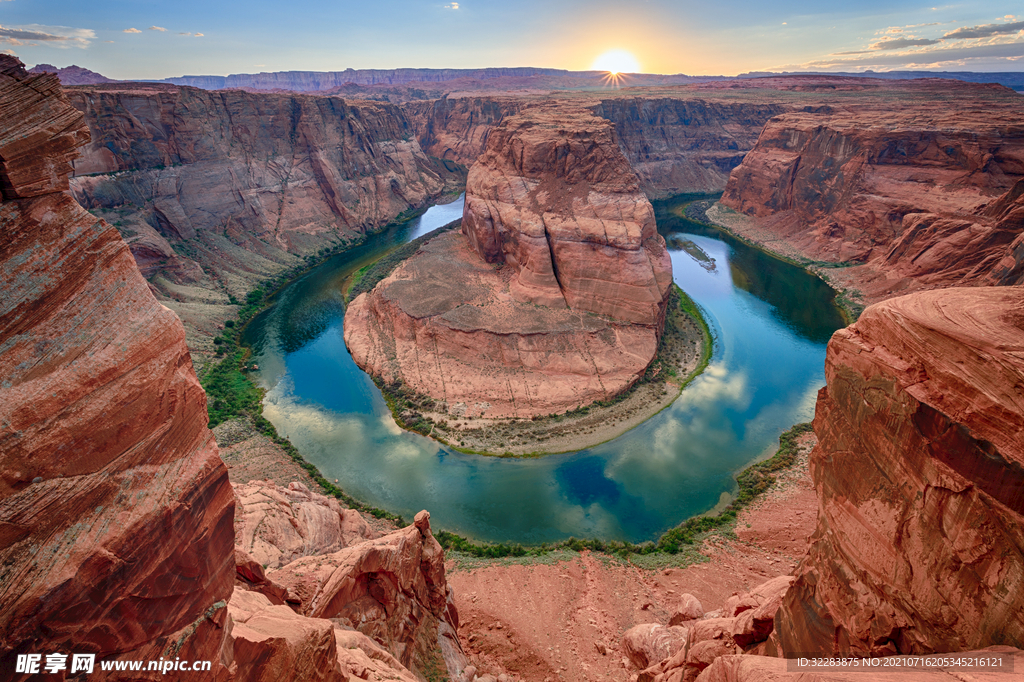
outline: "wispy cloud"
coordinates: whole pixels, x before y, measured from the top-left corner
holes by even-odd
[[[460,8],[458,2],[453,2],[451,3],[443,6],[446,9],[458,10]]]
[[[143,32],[138,29],[133,27],[123,30],[124,33],[135,34],[141,33]]]
[[[961,27],[947,33],[943,37],[944,40],[968,39],[985,38],[1000,35],[1013,34],[1024,30],[1024,21],[999,24],[991,24],[968,27]]]
[[[0,26],[0,42],[18,46],[19,45],[45,43],[51,47],[68,48],[76,47],[82,49],[87,48],[95,37],[95,32],[90,29],[80,29],[69,27],[32,24],[20,26]]]
[[[155,26],[149,26],[148,30],[153,31],[166,32],[167,30],[166,28],[153,25]]]
[[[192,37],[204,37],[204,34],[199,32],[194,33],[190,32],[179,32],[178,35]]]
[[[934,45],[940,42],[940,40],[932,39],[898,38],[896,39],[889,39],[877,42],[870,46],[870,50],[896,50],[914,46]]]

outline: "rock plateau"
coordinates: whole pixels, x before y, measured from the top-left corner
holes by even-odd
[[[664,241],[656,231],[652,209],[616,142],[611,124],[587,113],[533,109],[504,121],[488,138],[487,151],[471,169],[461,234],[446,234],[431,241],[373,290],[354,299],[346,313],[345,340],[358,365],[387,383],[398,382],[446,404],[451,414],[489,417],[528,417],[560,412],[616,395],[637,381],[653,359],[663,325],[672,269]]]

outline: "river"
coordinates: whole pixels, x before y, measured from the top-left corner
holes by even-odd
[[[249,324],[244,335],[260,367],[256,379],[266,390],[264,414],[323,474],[356,498],[410,519],[420,508],[431,511],[432,525],[478,540],[532,544],[575,536],[634,541],[651,540],[686,518],[706,511],[735,489],[734,473],[772,451],[782,430],[812,417],[816,392],[822,386],[825,345],[832,332],[843,325],[830,288],[814,275],[744,244],[712,228],[677,217],[672,211],[682,200],[655,203],[659,230],[669,241],[676,283],[706,310],[717,341],[711,364],[670,407],[618,439],[578,452],[524,460],[465,455],[395,426],[378,388],[353,362],[343,343],[344,306],[340,288],[347,276],[388,249],[461,217],[463,196],[454,203],[432,207],[422,216],[373,236],[361,247],[332,258],[281,290],[270,307]],[[715,260],[712,268],[701,252]]]

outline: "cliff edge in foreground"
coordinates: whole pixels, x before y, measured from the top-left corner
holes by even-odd
[[[16,59],[0,55],[0,175],[3,192],[0,213],[0,435],[0,670],[11,671],[14,654],[57,650],[102,653],[129,650],[186,626],[213,604],[229,598],[234,574],[232,522],[234,503],[228,476],[207,423],[205,395],[192,369],[181,322],[155,300],[118,231],[84,211],[66,192],[76,148],[89,138],[83,118],[65,99],[55,74],[28,75]]]
[[[358,365],[388,384],[400,383],[443,404],[455,417],[524,418],[561,412],[615,396],[639,380],[654,357],[664,324],[672,265],[662,237],[656,233],[653,210],[615,140],[611,124],[588,113],[534,109],[506,120],[490,134],[484,156],[471,168],[461,234],[446,234],[432,240],[373,290],[354,299],[346,315],[345,340]]]
[[[1024,288],[985,288],[946,289],[896,298],[868,308],[856,324],[835,334],[829,345],[826,362],[827,387],[819,393],[814,426],[820,442],[811,455],[811,470],[820,500],[818,528],[775,622],[783,651],[867,655],[961,651],[999,644],[1024,647]]]

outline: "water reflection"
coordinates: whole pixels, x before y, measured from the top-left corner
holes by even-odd
[[[265,415],[308,459],[357,498],[409,517],[421,508],[430,509],[435,525],[483,540],[533,543],[577,536],[640,541],[653,538],[682,519],[713,507],[722,493],[734,490],[733,474],[773,445],[782,429],[812,416],[814,393],[823,383],[824,342],[841,323],[829,289],[801,270],[720,236],[716,231],[671,216],[672,203],[656,204],[660,230],[685,247],[671,251],[676,281],[707,310],[719,342],[711,365],[670,408],[614,441],[581,452],[526,460],[489,458],[455,453],[428,439],[397,429],[376,387],[352,361],[342,341],[343,310],[339,288],[347,276],[391,245],[412,239],[461,215],[461,201],[432,209],[414,223],[388,230],[353,252],[337,257],[281,291],[275,305],[245,330],[257,353],[262,385],[266,388]]]

